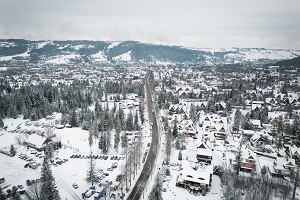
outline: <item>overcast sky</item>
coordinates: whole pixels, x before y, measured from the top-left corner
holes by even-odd
[[[113,40],[135,40],[143,42],[152,43],[181,45],[191,47],[215,48],[246,47],[285,48],[300,49],[300,0],[146,0],[39,0],[0,0],[0,38],[22,38],[34,40],[49,39],[63,40],[70,39]]]

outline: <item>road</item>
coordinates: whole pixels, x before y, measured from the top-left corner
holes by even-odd
[[[146,98],[149,115],[150,120],[153,124],[152,131],[152,140],[151,144],[146,161],[145,162],[143,169],[136,183],[127,199],[128,200],[139,200],[141,196],[149,178],[152,170],[154,166],[155,160],[157,156],[157,150],[158,150],[157,146],[159,141],[159,137],[158,128],[155,112],[153,112],[153,103],[149,85],[148,80],[145,81],[146,85]]]

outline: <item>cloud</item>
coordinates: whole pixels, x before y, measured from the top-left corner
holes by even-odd
[[[117,40],[138,40],[144,42],[182,45],[193,47],[255,47],[278,48],[299,48],[300,38],[300,1],[292,0],[279,1],[269,0],[254,0],[250,1],[230,0],[223,1],[215,0],[153,0],[149,1],[143,0],[90,0],[85,2],[78,0],[53,0],[49,1],[27,0],[0,0],[0,38],[23,38],[35,40],[44,39],[56,39],[60,40],[69,39]]]

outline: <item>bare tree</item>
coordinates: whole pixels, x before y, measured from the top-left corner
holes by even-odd
[[[33,183],[33,184],[29,186],[28,191],[29,195],[34,199],[32,200],[42,200],[40,194],[40,188],[41,190],[40,183],[38,182],[37,182]]]

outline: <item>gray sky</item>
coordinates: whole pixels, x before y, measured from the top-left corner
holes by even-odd
[[[300,49],[300,0],[294,0],[146,0],[38,0],[0,0],[0,38],[22,38],[34,40],[47,39],[55,39],[59,40],[70,39],[115,40],[135,40],[143,42],[152,43],[181,45],[191,47],[215,48],[246,47],[285,48]]]

